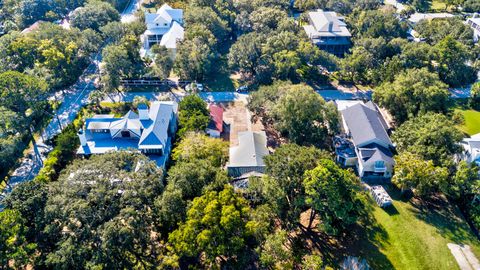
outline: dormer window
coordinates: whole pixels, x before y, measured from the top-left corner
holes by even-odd
[[[156,25],[157,26],[159,26],[158,22]]]

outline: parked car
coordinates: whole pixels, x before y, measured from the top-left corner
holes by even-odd
[[[238,87],[236,90],[236,92],[247,92],[248,90],[248,86],[246,85],[245,85]]]
[[[186,85],[185,90],[188,92],[201,92],[205,90],[204,85],[199,83],[192,82],[192,83]]]

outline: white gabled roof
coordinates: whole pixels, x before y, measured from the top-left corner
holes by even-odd
[[[172,9],[168,4],[164,4],[160,9],[158,9],[156,13],[145,13],[145,23],[147,24],[147,28],[150,24],[150,28],[153,27],[170,27],[173,21],[182,22],[183,18],[183,10],[181,9]]]
[[[324,11],[319,9],[316,11],[308,12],[309,17],[312,24],[304,26],[305,31],[309,37],[322,36],[339,36],[350,37],[351,35],[346,26],[348,25],[343,21],[343,17],[339,17],[336,12],[328,11]]]
[[[454,15],[449,13],[413,13],[407,20],[415,24],[423,20],[440,19],[454,17]]]
[[[164,34],[161,40],[160,45],[170,49],[172,49],[176,48],[177,41],[183,40],[184,36],[184,29],[178,22],[174,21],[171,28],[170,28],[168,32]]]
[[[148,125],[144,127],[145,129],[142,133],[139,143],[139,149],[143,149],[152,148],[152,146],[157,146],[164,147],[168,139],[168,131],[170,127],[170,122],[172,118],[176,112],[176,104],[167,102],[152,102],[149,112],[149,117],[151,121]]]
[[[181,9],[173,9],[172,7],[165,3],[161,8],[157,10],[157,14],[158,14],[165,17],[166,18],[170,18],[171,20],[180,21],[183,19],[183,10]]]

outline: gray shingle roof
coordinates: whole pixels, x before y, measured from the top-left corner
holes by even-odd
[[[374,141],[376,141],[384,146],[388,148],[392,143],[381,121],[380,116],[377,111],[373,110],[362,104],[357,104],[342,111],[340,111],[346,124],[351,134],[355,146],[360,147],[364,144]]]

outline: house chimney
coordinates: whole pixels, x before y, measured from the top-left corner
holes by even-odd
[[[87,141],[85,131],[84,133],[83,129],[79,129],[78,133],[77,134],[79,138],[81,146],[87,146]]]
[[[139,104],[138,106],[139,120],[149,120],[149,109],[147,105],[145,104]]]

